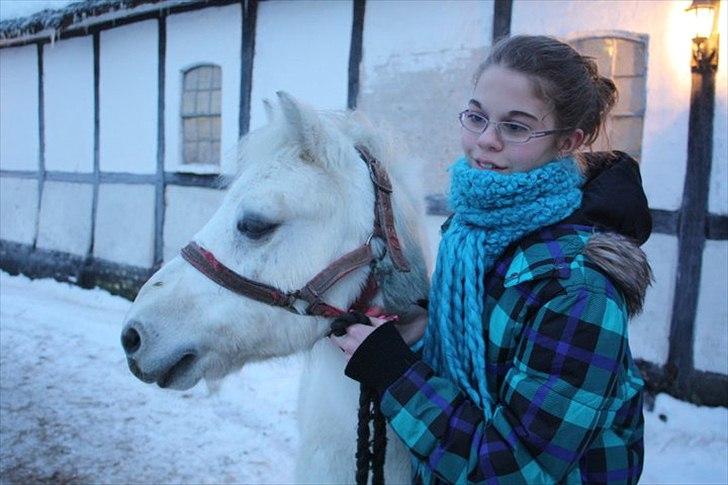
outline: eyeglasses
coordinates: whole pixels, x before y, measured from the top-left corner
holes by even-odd
[[[553,134],[571,130],[573,128],[567,128],[542,131],[532,131],[529,127],[517,122],[492,122],[482,114],[471,110],[464,110],[459,115],[459,119],[463,128],[473,133],[480,134],[484,133],[490,124],[493,124],[498,134],[504,142],[518,144],[525,143],[534,138],[539,138]]]

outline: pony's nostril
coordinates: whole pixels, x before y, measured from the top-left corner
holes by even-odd
[[[122,345],[127,354],[131,355],[138,350],[141,344],[141,338],[137,330],[132,327],[128,327],[122,334],[121,341],[122,339]]]

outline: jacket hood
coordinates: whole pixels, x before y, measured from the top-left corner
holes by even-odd
[[[615,151],[611,152],[596,152],[580,154],[579,159],[585,172],[586,183],[583,187],[583,198],[581,207],[563,222],[593,226],[602,231],[614,232],[631,239],[641,245],[649,238],[652,228],[652,221],[646,197],[644,192],[638,163],[626,153]]]
[[[601,269],[621,291],[625,298],[629,316],[633,317],[642,311],[647,289],[652,283],[654,279],[652,270],[644,251],[631,240],[619,234],[613,233],[595,233],[588,241],[584,248],[584,255]]]

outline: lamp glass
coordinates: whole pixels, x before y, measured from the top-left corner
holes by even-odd
[[[692,30],[694,34],[694,38],[709,38],[712,32],[713,22],[713,14],[714,14],[712,6],[699,5],[691,8],[693,15],[691,15],[693,23]]]

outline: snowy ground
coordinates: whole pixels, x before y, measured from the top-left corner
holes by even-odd
[[[294,359],[247,367],[222,383],[218,392],[209,392],[203,385],[186,392],[164,391],[136,380],[128,371],[119,342],[120,326],[129,302],[99,290],[89,291],[50,281],[33,281],[1,273],[0,278],[0,483],[27,483],[33,481],[104,483],[284,483],[292,481],[293,457],[297,439],[295,429],[295,391],[301,361]],[[701,408],[660,395],[653,412],[646,413],[646,467],[641,483],[728,483],[728,409]]]

